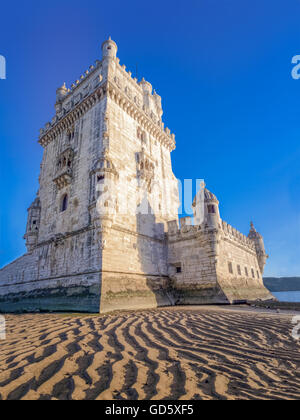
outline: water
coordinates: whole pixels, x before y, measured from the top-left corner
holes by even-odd
[[[272,292],[272,293],[279,301],[284,302],[300,302],[300,291],[289,291],[287,292]]]

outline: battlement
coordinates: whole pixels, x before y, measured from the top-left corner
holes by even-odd
[[[222,220],[222,229],[225,236],[225,237],[251,249],[251,250],[255,251],[255,245],[253,241],[226,222]]]
[[[185,217],[180,219],[180,228],[176,220],[168,222],[168,238],[170,242],[190,239],[197,236],[211,234],[214,230],[209,228],[205,225],[193,225],[191,217]]]
[[[175,149],[175,135],[171,133],[170,129],[163,124],[162,119],[163,113],[161,103],[161,98],[154,89],[152,93],[152,85],[143,79],[140,81],[135,77],[132,76],[132,72],[126,70],[126,65],[121,65],[118,57],[110,57],[108,66],[105,60],[108,58],[103,57],[102,61],[96,60],[94,65],[91,65],[68,89],[65,85],[57,90],[57,100],[55,105],[56,115],[40,129],[39,143],[44,147],[54,138],[56,133],[66,129],[70,123],[71,123],[84,113],[88,111],[93,104],[104,97],[108,91],[108,84],[116,90],[118,94],[113,97],[119,105],[125,105],[126,109],[136,108],[134,113],[140,120],[146,117],[151,123],[145,121],[147,126],[154,125],[160,132],[163,136],[170,139],[164,143],[170,144],[171,150]]]
[[[185,217],[180,219],[180,228],[178,225],[177,221],[170,221],[168,224],[168,236],[172,241],[186,239],[195,235],[211,233],[213,229],[204,224],[200,225],[196,225],[192,224],[192,217]],[[221,223],[223,233],[225,238],[226,238],[255,252],[255,245],[254,241],[250,239],[226,222],[222,220]]]

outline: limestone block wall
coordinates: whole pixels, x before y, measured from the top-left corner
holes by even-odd
[[[22,310],[34,311],[39,310],[66,310],[98,312],[100,303],[101,272],[102,258],[96,238],[92,229],[88,229],[81,233],[58,238],[48,243],[40,244],[32,253],[27,254],[0,270],[0,311],[7,312]]]
[[[88,209],[89,203],[90,172],[95,162],[100,155],[102,150],[102,127],[103,115],[105,108],[105,99],[90,109],[83,117],[78,120],[74,126],[74,137],[69,142],[67,131],[59,135],[45,147],[42,165],[41,164],[40,187],[39,195],[41,202],[41,213],[40,228],[38,240],[40,242],[50,239],[55,234],[75,231],[84,227],[89,223],[89,213]],[[56,164],[60,155],[67,147],[71,147],[74,152],[74,156],[72,164],[72,178],[70,184],[58,189],[54,182],[57,170]],[[66,211],[61,212],[61,201],[66,193],[68,196],[68,207]]]
[[[142,130],[142,126],[130,115],[125,112],[114,100],[108,97],[107,114],[109,122],[109,153],[118,170],[120,175],[118,180],[117,191],[119,200],[118,223],[128,226],[128,222],[134,230],[135,218],[130,217],[136,215],[138,207],[144,204],[147,199],[151,210],[155,215],[156,223],[164,223],[166,231],[166,224],[168,221],[178,217],[179,197],[177,184],[172,169],[170,151],[153,136],[150,131],[143,129],[143,138],[138,138],[138,131]],[[146,156],[150,163],[154,164],[154,169],[150,180],[149,191],[147,187],[147,180],[139,175],[139,160],[142,153]],[[173,181],[173,189],[169,188],[170,184],[169,181]],[[121,204],[125,202],[125,207]]]
[[[114,309],[153,307],[164,304],[169,305],[171,300],[168,295],[169,285],[167,262],[167,245],[165,235],[168,221],[177,218],[178,208],[178,191],[177,182],[172,190],[164,179],[174,179],[170,154],[171,150],[156,137],[153,132],[136,119],[132,113],[125,112],[113,93],[108,95],[106,112],[107,122],[107,145],[109,156],[118,174],[115,180],[115,200],[111,200],[116,205],[111,219],[113,227],[104,233],[101,302],[101,312]],[[121,67],[117,66],[111,76],[116,86],[140,107],[143,103],[142,88],[127,75]],[[153,167],[152,175],[147,179],[141,177],[141,160],[145,157]]]
[[[101,302],[100,311],[104,312],[116,309],[141,308],[145,307],[149,308],[164,304],[169,305],[170,301],[167,296],[169,284],[167,265],[167,245],[165,240],[144,234],[115,225],[107,232],[103,234],[102,275]],[[151,230],[151,223],[152,217],[148,222],[148,230]]]
[[[168,238],[169,240],[168,253],[169,273],[178,297],[178,303],[235,303],[241,301],[274,299],[273,297],[263,284],[262,275],[259,266],[254,242],[223,221],[219,230],[205,228],[205,224],[200,226],[184,225],[179,230],[174,223],[169,230]]]
[[[264,286],[261,272],[259,266],[257,256],[255,249],[254,243],[243,235],[223,222],[223,229],[222,236],[220,241],[219,254],[217,266],[217,272],[218,282],[231,304],[238,301],[262,299],[263,300],[272,299],[273,297],[270,293]]]
[[[214,234],[200,226],[185,226],[169,235],[168,254],[169,274],[171,279],[177,296],[177,303],[184,304],[228,303],[224,294],[218,285],[217,278],[214,250],[212,246],[214,242]]]

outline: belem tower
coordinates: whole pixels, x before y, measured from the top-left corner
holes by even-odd
[[[102,44],[102,61],[98,60],[68,89],[65,84],[56,92],[55,117],[40,130],[39,143],[44,149],[37,196],[28,210],[28,218],[25,236],[27,253],[0,270],[0,312],[48,310],[102,312],[124,309],[152,308],[165,305],[227,303],[273,298],[263,284],[262,276],[267,257],[262,237],[252,225],[247,237],[222,220],[219,213],[219,203],[215,195],[203,187],[196,196],[193,204],[194,218],[178,218],[179,199],[178,184],[172,170],[171,153],[175,148],[175,137],[162,121],[162,99],[144,79],[139,82],[119,62],[116,43],[110,39]]]

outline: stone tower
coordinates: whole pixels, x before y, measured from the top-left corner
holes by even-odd
[[[201,215],[198,194],[195,201],[195,224],[188,219],[182,220],[180,229],[178,217],[179,198],[177,181],[172,170],[171,153],[175,148],[175,137],[162,121],[162,99],[144,78],[140,82],[118,62],[116,43],[110,38],[102,44],[102,59],[97,61],[68,88],[65,83],[56,90],[55,115],[40,131],[39,143],[44,150],[37,196],[28,210],[28,221],[25,235],[27,250],[26,254],[0,270],[0,311],[31,310],[50,310],[104,312],[119,309],[147,308],[178,303],[230,303],[251,298],[271,298],[262,283],[262,273],[266,257],[261,236],[252,228],[248,239],[220,219],[218,198],[205,188],[203,192],[203,211]]]
[[[38,297],[46,299],[51,289],[53,306],[66,305],[70,308],[95,311],[119,308],[156,306],[159,299],[164,303],[166,298],[163,293],[155,292],[162,290],[167,280],[167,244],[165,236],[168,221],[177,217],[179,203],[177,183],[172,171],[170,154],[175,147],[175,137],[162,121],[161,98],[144,78],[140,83],[119,62],[116,43],[110,38],[102,44],[102,61],[97,60],[68,90],[65,84],[56,90],[55,116],[40,131],[39,142],[44,149],[40,178],[40,188],[36,199],[28,211],[28,222],[25,236],[28,254],[16,264],[24,280],[24,286],[33,300],[35,292],[31,293],[33,282],[38,280]],[[11,290],[18,277],[13,275]]]

